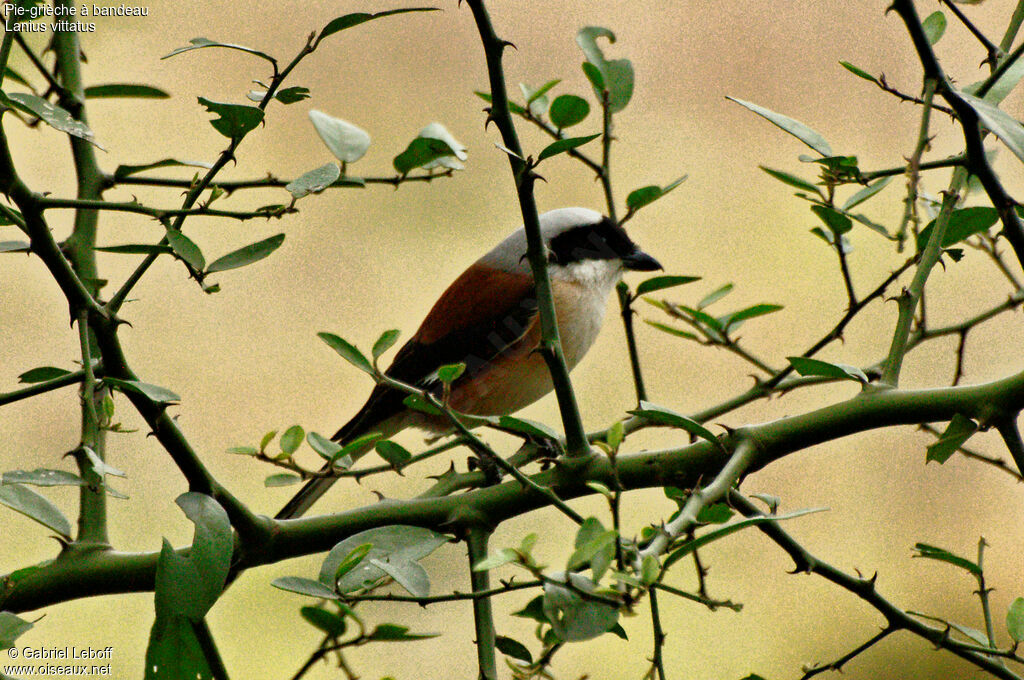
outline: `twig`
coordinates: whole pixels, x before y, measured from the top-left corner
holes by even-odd
[[[910,284],[897,299],[899,311],[896,325],[888,354],[882,370],[881,382],[886,385],[897,386],[903,360],[906,353],[911,331],[911,325],[928,277],[942,252],[941,244],[953,210],[958,201],[960,192],[966,177],[966,171],[959,169],[953,173],[949,188],[944,195],[941,209],[929,236],[927,244],[921,253],[915,274]]]
[[[922,110],[918,138],[915,148],[906,166],[907,184],[907,193],[904,199],[904,212],[896,233],[898,251],[902,252],[907,237],[908,227],[912,223],[916,226],[914,231],[916,235],[918,220],[917,205],[921,158],[930,143],[929,131],[930,127],[930,116],[937,84],[935,80],[930,79],[925,81],[925,104]]]
[[[451,177],[455,172],[450,169],[427,174],[405,175],[398,175],[387,177],[360,177],[344,176],[325,188],[359,188],[366,184],[397,186],[407,183],[424,182],[428,183],[440,178]],[[117,185],[137,185],[176,188],[190,188],[193,184],[192,179],[184,179],[130,175],[119,178],[112,174],[105,174],[104,179],[105,185],[111,187]],[[255,188],[283,188],[292,181],[279,179],[269,176],[261,179],[212,181],[209,186],[222,189],[229,194],[237,190]]]
[[[841,671],[844,665],[860,654],[866,651],[895,631],[892,627],[886,627],[874,636],[850,652],[827,664],[819,666],[817,665],[805,671],[802,680],[807,680],[821,673],[829,671]]]
[[[653,667],[656,671],[658,680],[666,680],[666,675],[664,666],[663,651],[666,636],[663,630],[659,611],[657,591],[653,588],[648,593],[649,597],[652,625],[652,638],[653,652],[651,661]]]
[[[1004,226],[1003,233],[1013,248],[1019,262],[1024,266],[1024,225],[1015,210],[1016,203],[1008,194],[992,168],[985,153],[980,117],[971,104],[950,84],[937,59],[924,31],[912,0],[894,0],[892,7],[902,19],[914,44],[926,78],[935,80],[938,84],[938,92],[954,110],[962,128],[965,140],[969,171],[980,180],[992,204],[996,209]],[[999,65],[1003,67],[1013,59],[1018,58],[1017,52],[1024,54],[1024,45]],[[994,84],[999,68],[987,81]],[[978,95],[983,98],[987,89],[979,89]]]
[[[775,521],[759,525],[760,530],[784,550],[795,562],[795,572],[807,572],[816,574],[852,593],[868,604],[885,617],[888,629],[908,631],[1004,680],[1020,680],[1018,676],[970,646],[952,640],[945,629],[934,628],[915,619],[880,594],[876,588],[876,577],[864,578],[851,576],[811,554]],[[730,494],[730,503],[746,517],[764,516],[760,509],[740,493],[735,491]]]
[[[959,8],[955,3],[948,0],[941,0],[946,6],[976,38],[984,47],[988,55],[986,61],[990,64],[993,69],[996,68],[999,59],[1003,54],[1002,50],[988,39],[978,28]]]
[[[572,458],[588,455],[590,451],[562,349],[547,268],[547,258],[540,230],[538,211],[533,194],[533,185],[537,176],[525,160],[509,111],[502,61],[502,56],[507,43],[496,36],[483,0],[467,0],[475,21],[485,51],[492,101],[487,120],[494,122],[499,130],[505,147],[512,151],[508,158],[515,182],[526,233],[528,250],[527,255],[533,276],[541,327],[540,351],[550,371],[565,431],[567,452]]]
[[[476,639],[477,657],[479,668],[479,680],[497,680],[496,647],[496,634],[490,598],[481,596],[472,599]],[[489,532],[481,528],[471,528],[467,535],[467,540],[471,582],[473,592],[478,594],[490,590],[489,581],[489,570],[475,570],[475,565],[486,558]]]
[[[378,595],[370,594],[344,597],[346,602],[378,601],[412,603],[425,607],[433,604],[487,598],[519,590],[539,587],[543,585],[543,580],[532,580],[519,583],[508,583],[498,587],[466,593],[456,591],[442,595],[420,597],[409,595],[396,595],[390,594]]]

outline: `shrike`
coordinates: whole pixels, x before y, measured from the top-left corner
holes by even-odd
[[[536,350],[540,340],[540,323],[524,228],[520,228],[465,270],[437,300],[413,337],[399,350],[385,375],[422,389],[441,391],[436,369],[445,365],[465,363],[465,372],[452,383],[449,404],[457,412],[485,416],[506,415],[521,409],[554,390],[547,364]],[[540,215],[541,232],[548,255],[548,269],[564,356],[569,370],[576,366],[594,342],[602,324],[608,296],[625,270],[649,271],[662,268],[655,259],[638,248],[621,226],[596,211],[582,208],[563,208]],[[403,405],[407,393],[378,384],[360,411],[334,435],[333,440],[345,444],[372,431],[387,439],[408,426],[443,433],[451,428],[446,418],[415,411]],[[281,519],[301,516],[338,478],[326,476],[311,479],[275,517]]]

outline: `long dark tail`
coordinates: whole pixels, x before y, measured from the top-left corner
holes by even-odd
[[[402,425],[396,422],[394,417],[370,425],[368,421],[372,422],[374,413],[374,397],[372,396],[364,408],[335,434],[332,440],[344,445],[369,432],[380,432],[383,438],[389,438],[402,429]],[[287,519],[301,517],[339,478],[335,476],[315,477],[307,482],[289,502],[275,515],[275,519]],[[372,443],[350,453],[353,462],[357,461],[360,457],[374,448]],[[331,468],[328,463],[321,470],[322,474]]]

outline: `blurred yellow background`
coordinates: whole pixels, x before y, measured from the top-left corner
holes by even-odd
[[[134,292],[121,335],[134,371],[182,395],[178,421],[213,472],[257,512],[273,514],[294,489],[264,489],[268,469],[224,451],[295,423],[329,435],[360,406],[371,385],[314,336],[332,331],[365,348],[388,327],[409,335],[449,280],[521,222],[508,168],[472,90],[487,89],[485,64],[469,9],[444,0],[441,12],[395,16],[335,35],[296,69],[288,84],[310,87],[313,98],[290,106],[275,105],[220,178],[293,177],[332,160],[306,117],[313,107],[368,130],[374,143],[351,175],[390,175],[392,159],[424,125],[439,120],[469,149],[466,171],[433,183],[334,190],[299,201],[300,214],[269,223],[190,219],[186,231],[211,258],[283,230],[284,246],[263,263],[215,276],[223,291],[205,296],[172,259],[162,257]],[[719,312],[766,301],[786,309],[743,327],[744,343],[775,366],[806,349],[841,317],[846,301],[833,252],[808,232],[815,222],[801,200],[757,168],[758,163],[813,177],[796,158],[806,147],[724,96],[746,99],[801,120],[821,132],[838,153],[858,155],[863,170],[895,166],[913,151],[919,112],[839,67],[845,59],[916,94],[921,73],[901,21],[881,1],[665,3],[506,0],[489,3],[498,34],[516,44],[504,59],[510,86],[564,79],[553,92],[592,96],[573,36],[582,25],[606,25],[619,37],[605,55],[633,60],[637,83],[632,103],[616,119],[613,175],[620,207],[630,189],[690,175],[687,183],[630,222],[631,235],[673,273],[705,277],[669,296],[690,304],[727,281],[737,286]],[[990,543],[986,564],[999,631],[1008,602],[1024,593],[1024,495],[1007,475],[954,457],[946,466],[924,465],[926,436],[908,429],[865,434],[795,454],[746,480],[743,490],[779,495],[784,510],[828,506],[832,511],[794,520],[787,528],[815,554],[848,571],[879,572],[879,589],[899,605],[983,628],[971,580],[949,567],[909,558],[918,540],[973,556],[980,535]],[[269,77],[263,61],[235,51],[210,49],[159,59],[195,36],[248,45],[288,62],[310,33],[340,14],[422,4],[283,0],[263,7],[224,0],[184,3],[152,0],[148,17],[97,19],[97,32],[82,35],[87,83],[140,82],[167,89],[170,101],[95,100],[88,107],[104,170],[170,157],[211,162],[225,145],[196,96],[242,104],[251,80]],[[789,560],[757,532],[746,532],[707,549],[711,594],[745,604],[740,615],[661,597],[668,634],[665,661],[672,679],[797,678],[801,664],[834,660],[874,634],[884,621],[864,604],[813,576],[788,576]],[[320,638],[297,614],[307,600],[269,587],[277,575],[315,575],[319,556],[246,573],[214,608],[209,620],[234,678],[290,678]],[[0,392],[14,389],[17,375],[40,364],[71,368],[78,344],[59,291],[37,258],[4,254],[0,259]],[[173,503],[185,481],[152,439],[139,434],[111,436],[109,461],[130,477],[112,482],[132,499],[110,502],[112,541],[120,550],[157,551],[163,535],[179,546],[190,540],[191,526]],[[416,632],[445,632],[439,641],[361,648],[351,660],[363,678],[475,678],[469,604],[366,608],[367,620],[410,622]],[[19,643],[34,646],[112,646],[115,677],[140,677],[153,609],[152,593],[79,601],[24,614],[38,623]],[[668,337],[641,324],[638,331],[651,399],[685,413],[703,409],[749,387],[749,368],[734,357]],[[70,466],[61,456],[77,444],[77,394],[69,388],[0,409],[0,470]],[[633,405],[623,332],[611,306],[606,330],[574,377],[587,428],[604,427]],[[641,678],[652,637],[644,607],[624,623],[629,636],[569,646],[553,668],[560,678]],[[846,678],[977,677],[975,670],[907,635],[896,635],[845,667]],[[8,116],[4,124],[21,177],[35,190],[73,196],[67,138],[51,129],[28,130]],[[932,274],[928,311],[936,324],[953,322],[1002,299],[1009,291],[991,271],[966,263]],[[1021,321],[1009,315],[970,335],[966,381],[983,382],[1020,369]],[[603,208],[599,184],[578,164],[563,155],[544,164],[536,196],[541,210],[570,205]],[[823,358],[864,366],[884,356],[897,306],[874,303]],[[500,527],[491,544],[500,548],[540,529],[539,554],[556,567],[568,557],[573,526],[546,510]],[[54,556],[45,529],[3,509],[2,573]],[[785,396],[717,419],[732,427],[798,413],[855,394],[853,383]],[[850,262],[858,291],[866,292],[903,260],[876,233],[857,227]],[[984,78],[983,53],[953,18],[938,53],[960,85]],[[342,509],[423,488],[421,482],[391,476],[336,487],[319,507]],[[940,386],[952,378],[954,338],[909,356],[903,385]],[[109,213],[101,221],[100,244],[156,242],[164,231],[155,221]],[[463,546],[446,546],[425,561],[436,593],[468,587]],[[668,516],[672,508],[658,489],[630,495],[625,503],[627,533]],[[992,0],[965,10],[998,40],[1015,2]],[[890,228],[899,221],[903,182],[898,178],[864,212]],[[504,616],[530,599],[522,592],[497,599],[498,632],[529,641],[533,626]],[[105,197],[173,208],[180,200],[178,190],[131,187],[108,192]],[[245,209],[289,199],[282,188],[221,198],[223,208]],[[932,159],[961,150],[961,139],[943,116],[936,116]],[[119,286],[138,258],[100,254],[101,275]],[[626,442],[627,452],[681,441],[677,433],[650,430]],[[1021,194],[1020,165],[1001,149],[998,168],[1011,193]],[[71,517],[78,506],[73,490],[43,490]],[[558,423],[551,397],[525,411],[527,417]],[[522,124],[523,146],[535,155],[548,141]],[[71,212],[48,214],[58,239],[69,234]],[[978,449],[1002,456],[1001,444],[988,433],[971,440]],[[946,185],[948,172],[927,175],[923,188],[936,195]],[[129,428],[143,423],[120,398],[117,417]],[[692,569],[681,564],[670,583],[693,588]],[[607,520],[604,504],[588,499],[576,507]],[[15,49],[14,68],[28,75],[32,69]],[[323,666],[308,678],[339,677],[336,669]],[[444,471],[447,457],[415,473]],[[577,134],[599,131],[593,114]],[[1003,108],[1019,113],[1021,97],[1013,96]],[[402,443],[421,447],[419,435],[405,433]],[[654,309],[640,304],[642,317],[659,320]],[[0,240],[18,238],[13,227],[3,227]],[[939,5],[918,2],[922,15]]]

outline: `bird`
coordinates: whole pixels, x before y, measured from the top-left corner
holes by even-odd
[[[466,364],[463,373],[450,384],[448,405],[456,412],[480,416],[508,415],[529,405],[554,390],[549,368],[537,349],[541,338],[539,314],[532,273],[527,257],[527,237],[522,226],[471,265],[440,296],[413,336],[398,350],[385,376],[440,395],[443,386],[437,370],[445,365]],[[589,208],[569,207],[544,212],[539,219],[565,364],[571,371],[592,346],[602,325],[608,296],[625,271],[650,271],[663,269],[657,260],[639,248],[617,222]],[[413,409],[405,404],[406,392],[378,383],[363,406],[331,439],[342,446],[372,432],[385,439],[410,426],[440,434],[450,430],[450,420]],[[338,478],[323,474],[314,477],[275,515],[276,519],[297,518],[307,511]],[[374,447],[371,442],[352,453],[354,460]]]

